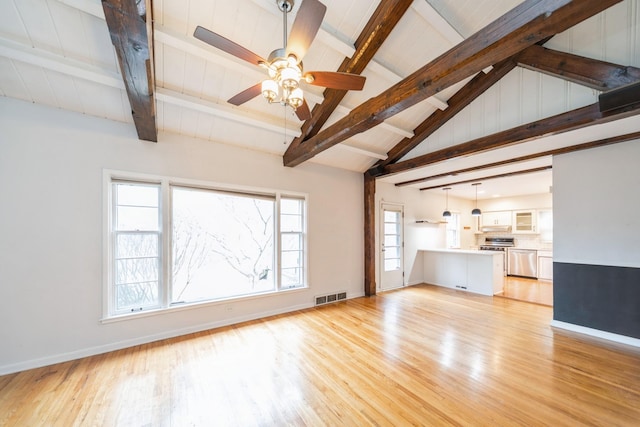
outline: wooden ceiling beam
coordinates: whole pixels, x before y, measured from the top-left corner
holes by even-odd
[[[517,65],[514,61],[508,59],[498,64],[487,74],[479,73],[462,88],[451,97],[448,102],[450,107],[445,110],[437,110],[421,123],[414,130],[414,136],[410,138],[405,138],[396,145],[388,152],[386,160],[379,162],[369,170],[369,174],[376,176],[377,171],[383,171],[385,166],[398,161],[466,107],[474,100],[497,82]]]
[[[640,80],[633,83],[601,94],[599,95],[599,105],[600,111],[605,112],[621,108],[640,102]]]
[[[151,0],[144,1],[128,0],[102,0],[103,10],[112,41],[117,55],[121,72],[131,107],[134,121],[139,139],[157,142],[157,133],[154,88],[154,76],[153,53],[151,37],[152,13]]]
[[[425,177],[397,183],[394,185],[399,187],[411,185],[451,176],[504,166],[536,159],[548,156],[563,154],[610,145],[633,140],[640,139],[640,132],[626,134],[617,136],[589,142],[536,153],[481,165],[471,167],[442,173]]]
[[[622,0],[525,0],[525,1],[472,36],[385,91],[352,110],[350,114],[304,142],[286,151],[284,158],[285,166],[295,166],[354,135],[365,131],[400,112],[433,95],[479,72],[485,68],[504,60],[546,38],[563,31],[621,1]]]
[[[337,71],[357,74],[361,74],[396,25],[411,5],[414,0],[381,0],[377,8],[362,31],[355,43],[356,51],[351,58],[345,58]],[[317,134],[346,95],[347,91],[327,88],[323,93],[324,101],[320,104],[316,104],[312,111],[312,117],[303,123],[301,130],[301,135],[293,140],[285,153],[285,158],[295,151],[304,140]]]
[[[620,65],[553,50],[538,45],[534,45],[526,49],[515,57],[515,61],[522,67],[566,80],[601,91],[608,91],[640,80],[640,68]]]
[[[479,74],[459,91],[449,100],[450,108],[445,111],[437,111],[420,124],[414,131],[414,137],[404,139],[390,150],[386,160],[378,163],[367,172],[373,175],[382,171],[387,164],[395,163],[403,157],[480,95],[517,65],[602,91],[608,91],[640,80],[640,69],[629,66],[624,66],[548,49],[538,45],[533,45],[520,53],[498,65],[487,75]]]
[[[605,112],[601,112],[598,103],[560,114],[555,116],[519,126],[457,145],[445,148],[411,159],[386,166],[378,176],[392,175],[458,157],[466,156],[522,143],[541,137],[565,132],[593,125],[605,123],[640,114],[640,99],[637,102],[619,109]]]
[[[533,173],[540,172],[552,169],[551,165],[544,166],[530,169],[517,171],[507,172],[500,174],[489,176],[473,179],[460,181],[439,185],[421,188],[420,187],[420,191],[449,187],[457,185],[466,184],[474,182],[485,181],[493,179],[509,177]]]

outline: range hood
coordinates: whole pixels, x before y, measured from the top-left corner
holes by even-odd
[[[509,225],[485,225],[481,227],[481,231],[484,232],[511,232],[511,226]]]

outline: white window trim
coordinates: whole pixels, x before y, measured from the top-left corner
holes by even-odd
[[[246,300],[269,297],[287,293],[305,291],[311,287],[309,283],[308,228],[309,220],[308,216],[309,194],[300,192],[229,184],[225,183],[164,176],[117,170],[103,169],[103,305],[101,323],[108,323],[145,317],[171,312],[201,308],[207,306],[224,304],[230,301]],[[303,265],[303,286],[294,288],[281,288],[281,258],[280,247],[281,233],[279,225],[276,231],[277,235],[274,251],[277,257],[276,261],[278,276],[275,290],[256,294],[193,302],[172,306],[170,302],[171,289],[170,266],[173,262],[171,247],[171,233],[165,230],[171,230],[170,199],[171,185],[191,187],[207,190],[234,191],[242,193],[273,196],[277,202],[275,212],[279,224],[280,208],[280,197],[304,199],[303,226],[304,256],[302,261]],[[162,285],[160,289],[160,296],[162,307],[127,313],[110,313],[110,304],[112,293],[113,270],[111,229],[113,216],[112,207],[112,184],[113,180],[160,184],[161,197],[162,247]]]

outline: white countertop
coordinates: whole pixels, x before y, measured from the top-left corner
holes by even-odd
[[[487,251],[467,249],[446,249],[430,248],[428,249],[420,249],[421,251],[430,252],[448,253],[463,254],[480,255],[484,256],[488,256],[501,255],[503,252],[495,251]]]

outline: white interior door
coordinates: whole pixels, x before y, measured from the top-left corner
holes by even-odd
[[[403,222],[404,214],[402,205],[382,204],[381,227],[381,278],[380,289],[385,290],[402,287],[404,274],[403,265],[403,249],[404,245],[403,234]]]

